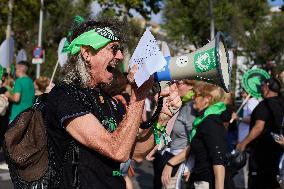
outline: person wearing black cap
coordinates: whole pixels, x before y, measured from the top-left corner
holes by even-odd
[[[249,171],[249,189],[272,189],[281,188],[277,180],[277,176],[279,172],[278,166],[283,150],[279,144],[275,142],[275,138],[272,137],[278,134],[282,134],[283,132],[281,125],[284,114],[284,101],[280,94],[281,85],[279,81],[273,78],[271,78],[263,81],[261,85],[261,89],[264,100],[258,104],[252,113],[251,117],[250,128],[250,132],[236,147],[239,151],[244,151],[248,145],[250,150]]]

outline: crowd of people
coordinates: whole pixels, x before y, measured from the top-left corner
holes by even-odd
[[[0,120],[1,128],[0,126],[1,133],[0,131],[1,136],[0,145],[2,147],[5,132],[8,128],[8,124],[12,122],[15,118],[19,114],[26,109],[30,107],[34,104],[36,96],[37,96],[45,92],[49,85],[49,80],[50,81],[48,77],[42,76],[37,79],[33,80],[29,77],[27,73],[30,65],[27,61],[21,61],[17,63],[14,77],[8,73],[4,73],[2,77],[1,84],[0,93],[2,101],[1,105]]]
[[[95,21],[89,20],[74,28],[69,39],[70,43],[66,50],[69,54],[68,61],[64,66],[62,76],[53,88],[46,90],[50,84],[50,80],[46,77],[41,77],[33,82],[27,75],[28,63],[24,61],[20,62],[16,65],[16,78],[14,82],[5,74],[2,79],[1,96],[9,102],[8,110],[0,117],[1,123],[1,143],[4,138],[5,129],[20,113],[34,104],[36,97],[49,91],[44,110],[44,117],[49,147],[52,152],[54,163],[61,167],[55,174],[57,183],[53,183],[52,178],[43,184],[45,188],[58,188],[125,188],[130,189],[134,188],[130,178],[133,174],[132,161],[140,162],[144,159],[153,162],[154,171],[153,188],[158,189],[164,188],[227,189],[235,188],[233,178],[241,170],[244,176],[244,188],[255,189],[275,189],[280,188],[278,176],[282,176],[279,169],[284,143],[283,131],[284,121],[284,101],[281,95],[281,83],[275,78],[263,80],[261,84],[262,100],[252,97],[248,100],[240,114],[236,114],[236,108],[233,94],[226,94],[222,88],[210,83],[185,79],[171,83],[159,92],[154,92],[155,80],[152,76],[138,89],[133,77],[139,67],[135,66],[125,75],[114,68],[123,58],[123,48],[126,37],[124,26],[121,22],[114,20]],[[245,165],[237,168],[230,164],[228,156],[235,153],[246,154]],[[154,110],[160,99],[162,99],[161,110],[156,114]],[[249,95],[244,89],[241,94],[244,99]],[[15,188],[20,188],[17,181],[12,179]],[[156,105],[151,106],[149,102]],[[177,113],[173,111],[179,109]]]

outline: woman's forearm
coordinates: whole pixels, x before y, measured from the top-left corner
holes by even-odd
[[[178,154],[173,157],[169,160],[169,163],[173,165],[177,165],[181,163],[186,160],[186,159],[188,156],[190,150],[190,146],[188,146],[184,149]]]
[[[215,178],[215,189],[224,189],[225,172],[225,167],[222,165],[213,165],[213,169]]]

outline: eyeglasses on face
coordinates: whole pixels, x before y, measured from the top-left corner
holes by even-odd
[[[195,91],[194,92],[193,98],[202,97],[203,95],[202,94]]]
[[[110,49],[115,57],[117,53],[119,51],[121,51],[122,54],[123,52],[123,47],[118,44],[115,44],[111,46]]]

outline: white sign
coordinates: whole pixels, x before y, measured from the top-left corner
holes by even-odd
[[[32,61],[33,64],[42,64],[43,62],[43,58],[33,58]]]
[[[134,65],[138,64],[138,70],[134,76],[135,81],[138,87],[140,87],[144,82],[148,80],[151,75],[156,72],[164,69],[166,65],[166,61],[161,51],[160,50],[154,37],[151,33],[148,28],[147,28],[140,40],[130,60],[129,68],[130,67],[131,69]]]

